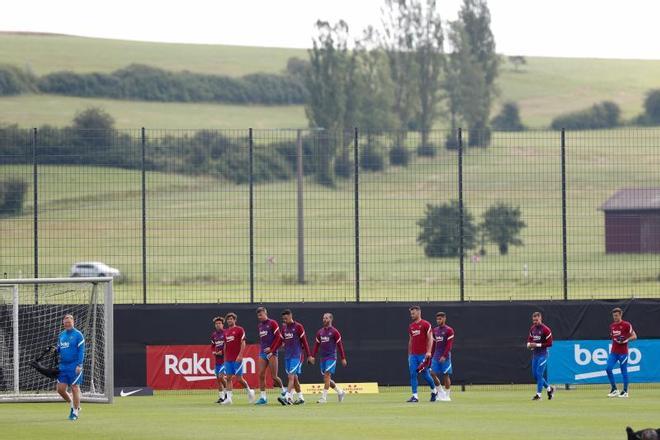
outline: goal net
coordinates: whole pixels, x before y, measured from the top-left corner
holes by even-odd
[[[82,400],[89,402],[112,402],[113,396],[113,304],[112,277],[100,278],[0,279],[0,402],[49,401],[61,399],[56,391],[56,378],[49,378],[30,365],[38,359],[42,367],[58,368],[58,353],[50,352],[47,348],[57,346],[58,335],[63,331],[63,315],[70,314],[74,316],[76,328],[83,333],[85,340],[85,357],[83,367]]]

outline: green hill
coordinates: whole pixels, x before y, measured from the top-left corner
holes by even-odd
[[[183,70],[237,76],[258,72],[278,73],[283,71],[287,59],[292,56],[306,57],[306,50],[213,45],[155,43],[50,35],[0,33],[0,58],[3,62],[28,68],[38,75],[67,69],[79,72],[109,72],[132,63],[140,63],[177,71]],[[514,100],[520,104],[523,122],[531,127],[546,127],[556,114],[583,108],[603,99],[613,100],[621,106],[624,118],[630,118],[641,112],[644,94],[648,89],[660,87],[660,61],[528,57],[528,64],[517,73],[510,64],[504,63],[499,81],[500,93],[499,101]],[[251,126],[269,128],[305,126],[304,114],[300,105],[283,111],[281,107],[169,104],[58,97],[36,95],[0,99],[0,122],[33,126],[48,122],[57,125],[68,124],[76,111],[90,105],[104,105],[117,118],[119,127],[155,126],[173,128],[200,127],[202,121],[210,127]],[[202,109],[198,119],[196,108]]]

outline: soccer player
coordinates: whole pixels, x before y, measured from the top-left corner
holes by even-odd
[[[412,396],[406,401],[409,403],[415,403],[419,402],[418,393],[418,374],[422,373],[425,380],[431,389],[431,402],[436,401],[438,395],[438,391],[427,367],[431,359],[432,352],[433,340],[431,324],[427,321],[422,319],[421,314],[421,308],[416,305],[409,308],[410,316],[412,323],[409,325],[408,362],[412,392]]]
[[[258,332],[260,340],[260,353],[258,361],[258,370],[260,390],[260,397],[255,405],[263,405],[267,404],[266,387],[265,377],[267,368],[269,368],[274,382],[281,390],[282,397],[286,394],[286,390],[281,380],[278,376],[278,355],[277,350],[280,346],[282,339],[278,323],[275,320],[268,318],[266,307],[259,307],[256,311],[258,322]]]
[[[301,374],[303,359],[303,353],[309,363],[312,359],[304,328],[299,322],[294,321],[291,310],[287,309],[282,312],[282,332],[284,341],[285,353],[285,368],[288,378],[286,395],[278,397],[278,401],[283,405],[293,404],[298,405],[305,403],[303,394],[300,387],[299,376]],[[297,395],[296,401],[292,401],[292,393],[295,388]]]
[[[443,387],[438,388],[439,394],[437,397],[439,401],[450,401],[450,391],[451,381],[450,376],[453,372],[452,368],[451,353],[453,345],[455,333],[452,327],[446,325],[446,314],[443,312],[437,312],[436,317],[437,326],[433,330],[433,337],[434,341],[431,374],[436,386],[443,385]]]
[[[63,324],[64,330],[58,335],[57,350],[60,358],[59,365],[59,375],[57,381],[57,391],[64,400],[70,404],[70,413],[68,418],[73,421],[77,420],[79,416],[81,396],[80,386],[83,382],[83,365],[85,353],[85,340],[83,335],[79,330],[74,327],[74,317],[70,314],[66,314],[63,318]],[[67,391],[67,386],[71,386],[71,396]]]
[[[613,320],[609,328],[612,341],[611,350],[608,358],[606,370],[609,381],[611,385],[611,390],[607,397],[618,397],[627,398],[628,396],[628,342],[638,338],[630,323],[622,319],[623,310],[619,308],[615,308],[611,311]],[[614,377],[613,369],[617,362],[620,364],[620,368],[623,380],[623,389],[621,393],[618,391]]]
[[[218,316],[213,319],[215,329],[211,335],[211,345],[212,353],[215,357],[215,374],[218,386],[218,399],[216,403],[221,403],[226,397],[225,390],[226,386],[224,360],[224,346],[225,342],[224,331],[224,317]]]
[[[542,315],[539,311],[532,313],[532,325],[530,329],[527,341],[527,348],[533,352],[532,361],[532,372],[537,384],[536,393],[531,400],[540,400],[544,388],[546,389],[548,400],[552,399],[555,391],[554,387],[549,385],[545,375],[547,366],[548,354],[548,348],[552,346],[553,341],[551,329],[542,322]]]
[[[224,332],[225,343],[224,346],[224,363],[227,385],[225,398],[221,405],[232,405],[233,389],[232,380],[235,375],[237,379],[245,388],[248,396],[249,403],[253,403],[255,394],[247,382],[243,377],[243,356],[246,346],[244,329],[236,324],[237,315],[232,312],[225,315],[225,321],[227,328]]]
[[[327,394],[330,387],[337,392],[338,401],[342,402],[345,396],[345,392],[332,380],[332,376],[335,372],[337,360],[337,351],[339,351],[342,366],[347,367],[347,361],[341,335],[337,329],[332,325],[334,316],[330,313],[325,313],[322,318],[323,326],[318,331],[316,335],[315,345],[310,363],[315,364],[316,356],[320,353],[320,360],[319,365],[324,378],[324,388],[322,392],[322,396],[316,403],[327,403]]]

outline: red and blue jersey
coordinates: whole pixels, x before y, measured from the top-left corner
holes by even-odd
[[[419,321],[413,322],[409,325],[410,346],[410,354],[415,355],[425,355],[427,352],[428,341],[432,336],[432,328],[430,323],[426,320],[420,319]]]
[[[225,343],[224,344],[224,362],[235,362],[237,358],[240,353],[242,343],[245,338],[245,332],[243,328],[239,326],[234,325],[233,327],[228,327],[224,332]]]
[[[267,319],[258,323],[258,332],[261,352],[264,353],[266,348],[270,348],[270,353],[275,353],[282,340],[278,323],[272,319]]]
[[[338,351],[342,360],[346,358],[341,335],[337,329],[332,326],[323,327],[317,332],[313,355],[315,357],[320,351],[320,357],[321,361],[328,360],[337,360],[337,351]]]
[[[443,326],[438,326],[433,329],[433,333],[434,345],[433,350],[434,358],[438,359],[450,357],[455,335],[453,328],[447,325],[441,325]]]
[[[610,329],[610,337],[612,340],[611,353],[618,354],[628,354],[628,342],[622,344],[621,341],[624,341],[631,337],[633,330],[632,326],[628,321],[622,321],[615,323],[610,324],[609,331]]]
[[[221,365],[224,361],[224,349],[225,339],[224,330],[219,331],[214,331],[211,335],[211,348],[213,352],[221,352],[221,355],[215,355],[216,365]]]
[[[289,324],[284,323],[282,326],[283,341],[285,352],[285,359],[300,359],[304,350],[305,357],[310,356],[310,350],[305,333],[304,327],[299,323],[294,321],[293,323]]]
[[[540,324],[531,326],[527,341],[530,343],[539,343],[542,345],[533,349],[534,355],[546,355],[548,347],[551,347],[553,342],[552,333],[550,328],[541,322]]]

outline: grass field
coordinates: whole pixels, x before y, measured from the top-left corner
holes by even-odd
[[[245,439],[280,437],[295,439],[384,439],[421,438],[491,439],[496,440],[524,439],[573,440],[580,438],[617,440],[626,438],[625,427],[629,425],[636,429],[658,426],[660,403],[656,390],[633,390],[629,399],[607,399],[606,389],[559,392],[553,401],[531,402],[530,397],[533,392],[531,385],[529,390],[470,391],[462,393],[454,392],[452,402],[432,403],[424,401],[414,405],[404,403],[408,395],[402,392],[384,392],[378,395],[349,395],[341,405],[332,399],[325,405],[317,405],[313,395],[307,395],[307,405],[283,408],[275,402],[266,407],[247,406],[244,395],[239,396],[232,407],[221,407],[214,403],[214,393],[198,393],[190,395],[172,394],[118,399],[114,405],[84,404],[80,419],[75,422],[67,421],[68,407],[64,404],[3,404],[0,411],[0,424],[3,438],[20,439],[46,438],[145,439],[222,438]]]
[[[29,67],[39,75],[60,70],[108,72],[132,63],[148,64],[168,69],[237,76],[257,72],[282,73],[290,56],[306,57],[306,50],[231,46],[154,43],[61,36],[0,33],[0,60],[6,63]],[[520,105],[523,122],[531,127],[547,127],[554,116],[564,112],[583,108],[603,99],[613,100],[621,106],[624,118],[629,119],[641,113],[644,94],[648,89],[660,87],[660,60],[618,60],[527,57],[528,64],[517,73],[509,64],[503,64],[499,81],[500,95],[497,101],[516,100]],[[0,122],[32,127],[47,123],[55,125],[68,125],[74,113],[91,105],[102,105],[117,119],[119,128],[131,128],[145,126],[164,128],[194,128],[249,127],[289,128],[307,125],[301,107],[284,110],[279,107],[214,105],[210,104],[181,104],[83,99],[42,95],[0,98]],[[436,127],[445,128],[446,121],[439,120]]]
[[[496,135],[491,148],[470,150],[464,160],[465,204],[478,222],[482,212],[498,200],[519,206],[527,226],[521,234],[525,246],[512,248],[508,256],[499,256],[494,245],[487,245],[488,254],[477,263],[466,262],[466,300],[562,299],[561,182],[557,132]],[[213,302],[248,300],[248,187],[210,178],[149,172],[147,176],[147,247],[149,302]],[[568,262],[571,298],[605,298],[658,297],[660,254],[605,254],[602,204],[617,188],[660,186],[660,156],[657,152],[660,136],[655,130],[618,130],[569,134],[567,152],[567,191]],[[456,155],[444,151],[435,159],[415,159],[408,168],[389,168],[383,173],[362,173],[360,186],[361,260],[361,287],[363,300],[458,300],[458,262],[456,258],[428,259],[416,241],[425,205],[456,198]],[[118,302],[141,302],[141,229],[140,172],[100,167],[70,166],[40,166],[40,276],[63,276],[74,261],[100,260],[119,268],[129,281],[115,286]],[[262,184],[255,187],[255,255],[256,301],[298,301],[353,300],[354,290],[353,181],[340,181],[336,190],[320,186],[308,177],[304,188],[306,285],[296,284],[296,181]],[[23,217],[1,219],[0,272],[14,278],[32,273],[32,200],[29,194]],[[0,174],[31,178],[30,166],[2,166]]]
[[[107,99],[83,98],[52,95],[20,95],[0,98],[0,123],[12,122],[24,127],[40,126],[46,124],[57,126],[70,125],[77,112],[91,106],[103,108],[114,117],[118,128],[138,128],[143,127],[177,129],[186,128],[190,129],[211,128],[276,128],[280,127],[303,128],[307,126],[303,106],[299,105],[284,106],[238,105],[203,103],[168,103],[127,101]]]

